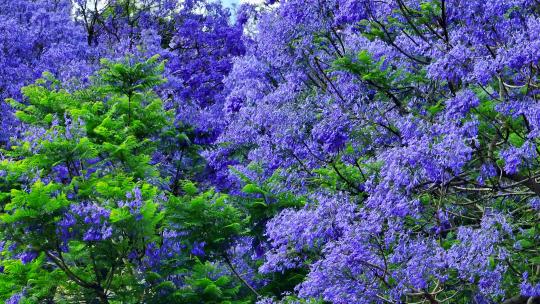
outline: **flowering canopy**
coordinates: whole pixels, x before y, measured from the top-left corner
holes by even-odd
[[[539,162],[540,116],[539,92],[540,8],[533,0],[282,0],[238,7],[235,18],[218,2],[199,0],[28,1],[19,0],[0,5],[0,97],[9,99],[1,107],[0,154],[1,250],[0,299],[8,303],[400,303],[536,303],[540,301],[540,166]]]
[[[540,295],[538,280],[538,210],[535,203],[540,191],[538,176],[538,44],[539,10],[534,1],[379,1],[357,0],[291,1],[267,7],[254,17],[259,21],[246,55],[238,59],[226,83],[230,92],[226,102],[228,127],[219,139],[223,147],[211,153],[210,164],[219,170],[231,164],[246,175],[253,175],[250,164],[258,164],[257,178],[263,183],[276,174],[281,177],[279,183],[271,183],[271,191],[289,191],[312,198],[305,208],[284,210],[266,224],[265,237],[270,242],[259,272],[271,273],[302,269],[307,270],[306,278],[293,289],[296,294],[305,299],[314,298],[334,303],[425,302],[429,303],[488,302],[510,299],[524,303],[531,297]]]

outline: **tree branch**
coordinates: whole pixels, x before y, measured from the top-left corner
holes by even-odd
[[[255,294],[258,298],[261,297],[261,296],[254,287],[251,286],[236,270],[232,264],[227,254],[224,254],[223,257],[226,263],[231,270],[239,280]]]

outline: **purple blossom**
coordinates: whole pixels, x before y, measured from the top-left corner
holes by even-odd
[[[282,303],[289,294],[307,301],[315,299],[333,303],[432,302],[452,294],[448,301],[495,303],[519,289],[524,296],[539,296],[538,275],[515,275],[531,267],[534,253],[520,237],[528,236],[536,243],[536,217],[539,210],[537,141],[540,136],[540,116],[538,63],[540,59],[540,21],[537,4],[531,0],[451,1],[287,0],[240,6],[234,23],[230,11],[216,2],[200,0],[177,1],[165,0],[137,1],[133,8],[111,0],[104,10],[88,6],[85,0],[19,0],[0,3],[0,100],[10,96],[25,104],[19,90],[48,70],[59,79],[66,93],[87,86],[99,58],[120,59],[129,54],[132,62],[157,54],[166,60],[164,75],[169,81],[155,89],[175,119],[167,131],[149,139],[158,149],[149,165],[159,168],[160,174],[134,183],[151,182],[160,194],[152,199],[137,186],[115,201],[94,200],[83,187],[86,180],[116,173],[106,151],[64,163],[55,160],[30,158],[52,148],[57,139],[78,145],[82,138],[94,136],[93,112],[83,108],[77,113],[63,113],[63,105],[50,98],[41,106],[53,109],[51,129],[18,123],[7,103],[0,104],[0,200],[15,212],[26,213],[11,196],[10,189],[26,191],[38,178],[57,185],[72,204],[55,214],[49,240],[58,240],[66,258],[76,257],[69,245],[85,242],[95,247],[129,243],[123,254],[142,290],[148,287],[143,275],[151,271],[185,289],[188,265],[196,256],[208,259],[216,255],[203,239],[186,247],[185,234],[165,220],[132,247],[131,230],[117,231],[123,225],[145,225],[146,204],[156,204],[158,209],[168,211],[165,202],[177,183],[186,178],[198,180],[202,188],[215,187],[232,195],[237,204],[253,199],[240,191],[247,180],[264,185],[266,200],[274,192],[308,199],[304,208],[274,209],[273,201],[264,209],[266,219],[251,227],[224,252],[251,285],[259,288],[273,283],[270,278],[298,270],[305,275],[301,283],[272,298],[260,298],[259,303]],[[28,244],[10,243],[4,254],[28,264],[39,255]],[[110,222],[112,207],[127,211],[136,221]],[[10,171],[12,163],[33,167],[22,173]],[[26,291],[11,295],[7,303],[19,303]],[[23,233],[42,233],[33,220]],[[57,90],[56,85],[47,80],[42,85]],[[82,276],[91,281],[95,274]]]
[[[6,304],[20,304],[23,299],[25,295],[25,294],[24,290],[23,292],[14,293],[8,300],[7,298]]]
[[[20,255],[20,259],[23,264],[27,264],[30,263],[37,258],[38,254],[37,252],[33,251],[25,251]]]
[[[144,203],[141,191],[137,186],[136,188],[134,188],[132,192],[128,192],[126,195],[126,201],[120,201],[118,204],[119,207],[123,207],[128,208],[128,209],[132,215],[134,215],[136,220],[139,221],[142,219],[141,208],[142,207]]]
[[[527,272],[523,272],[523,280],[520,286],[521,290],[521,294],[527,297],[536,297],[540,296],[540,283],[534,284],[528,282],[528,278],[529,276]]]
[[[266,233],[269,239],[271,248],[266,253],[265,262],[260,269],[261,272],[269,272],[282,271],[300,266],[304,263],[309,251],[321,251],[328,242],[338,239],[344,232],[348,225],[355,218],[355,206],[344,196],[339,196],[332,198],[322,195],[316,198],[316,203],[307,206],[303,209],[299,210],[288,209],[284,210],[267,224]]]
[[[75,216],[79,218],[84,225],[83,231],[83,240],[88,241],[102,241],[108,239],[112,236],[113,230],[108,221],[111,212],[105,208],[94,203],[83,203],[81,204],[71,206],[71,211]],[[73,218],[68,216],[63,224],[72,225]]]
[[[540,198],[536,197],[529,199],[529,202],[528,202],[532,209],[537,210],[535,211],[540,211]]]
[[[198,242],[194,243],[191,250],[191,254],[198,256],[204,256],[205,254],[204,247],[206,244],[206,242],[202,241],[203,242]]]
[[[463,117],[465,115],[469,112],[471,108],[478,107],[479,101],[475,94],[470,90],[466,90],[460,92],[453,98],[446,101],[446,107],[447,105],[446,114],[449,117],[454,119]]]
[[[536,148],[534,144],[529,142],[518,148],[513,146],[501,151],[500,152],[500,156],[504,161],[504,169],[507,173],[512,174],[517,173],[522,166],[527,166],[537,155]]]

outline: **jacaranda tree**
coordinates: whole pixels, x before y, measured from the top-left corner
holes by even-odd
[[[0,5],[0,98],[7,98],[0,109],[0,301],[15,303],[476,303],[532,304],[540,302],[540,167],[539,159],[540,117],[539,92],[540,4],[533,0],[271,0],[238,6],[235,17],[217,1],[193,0],[44,0],[15,0]]]
[[[3,250],[0,298],[22,297],[27,302],[59,302],[82,301],[106,303],[176,302],[191,297],[232,299],[239,291],[239,284],[233,284],[220,267],[202,263],[199,259],[219,253],[219,259],[227,261],[226,247],[240,231],[242,222],[239,211],[233,206],[225,204],[227,197],[209,192],[200,194],[193,184],[185,182],[183,189],[186,197],[175,197],[161,186],[167,182],[151,159],[159,145],[160,135],[173,127],[174,114],[166,110],[153,88],[162,83],[163,62],[154,57],[144,62],[135,62],[132,57],[118,63],[103,61],[104,67],[93,79],[90,87],[70,93],[48,73],[35,84],[24,88],[25,103],[9,100],[17,111],[16,116],[26,127],[26,133],[2,154],[7,159],[0,164],[3,209],[1,219]],[[173,263],[174,269],[155,273],[168,263]],[[216,284],[208,278],[210,269],[214,269]],[[190,299],[181,303],[196,303]]]
[[[74,26],[70,12],[71,6],[68,1],[3,1],[0,5],[0,64],[0,99],[19,96],[21,87],[29,84],[41,76],[44,71],[54,72],[59,79],[84,76],[86,72],[85,64],[87,56],[87,51],[80,42],[84,41],[84,34],[82,30]],[[19,126],[10,114],[10,110],[7,104],[2,102],[0,106],[2,113],[0,120],[0,146],[6,144],[10,137],[18,134]]]
[[[261,208],[273,215],[272,205],[279,201],[269,199],[269,194],[294,193],[307,199],[303,207],[288,208],[267,220],[263,236],[252,241],[252,253],[259,243],[265,250],[264,257],[253,254],[259,272],[268,276],[284,275],[296,286],[288,286],[289,291],[302,299],[317,299],[334,303],[535,303],[540,295],[538,218],[539,214],[538,111],[538,44],[539,6],[535,1],[409,1],[397,0],[379,1],[357,0],[299,1],[275,1],[251,11],[257,29],[249,33],[248,54],[238,59],[226,82],[230,92],[226,102],[228,128],[219,139],[220,147],[209,153],[210,165],[228,175],[229,187],[242,187],[247,181],[238,178],[238,171],[268,190],[254,195],[264,200]]]

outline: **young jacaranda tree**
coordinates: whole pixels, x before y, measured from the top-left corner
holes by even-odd
[[[185,182],[182,191],[186,196],[176,197],[161,187],[168,182],[160,174],[158,166],[152,163],[152,156],[160,145],[159,137],[168,129],[173,129],[174,113],[166,110],[153,89],[162,82],[163,63],[155,56],[141,63],[130,57],[120,62],[103,61],[103,67],[93,79],[90,87],[73,92],[68,91],[48,73],[34,84],[23,88],[25,103],[10,100],[18,119],[26,125],[27,132],[7,150],[1,152],[5,160],[0,164],[3,212],[0,216],[3,243],[0,297],[4,299],[18,297],[34,302],[98,301],[102,303],[169,303],[196,303],[196,299],[205,303],[234,300],[242,285],[224,272],[225,265],[213,265],[202,260],[227,262],[232,270],[226,251],[243,227],[242,213],[232,205],[227,204],[227,198],[212,191],[200,194],[193,184]]]
[[[156,146],[152,138],[158,135],[170,121],[172,115],[164,110],[162,102],[153,91],[153,87],[162,82],[161,73],[164,67],[154,57],[145,62],[105,63],[105,68],[95,77],[93,85],[83,90],[68,93],[59,82],[47,74],[35,84],[24,88],[25,104],[10,100],[19,120],[28,126],[25,135],[4,153],[10,159],[2,162],[3,184],[10,184],[10,192],[3,192],[2,237],[8,250],[4,252],[2,285],[10,285],[17,279],[22,266],[46,269],[56,278],[35,286],[30,279],[24,289],[25,297],[36,300],[62,298],[98,298],[101,303],[108,303],[110,298],[128,302],[143,296],[142,275],[135,268],[135,260],[143,256],[147,243],[158,238],[163,215],[159,207],[160,197],[156,184],[159,174],[149,163]]]

